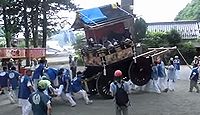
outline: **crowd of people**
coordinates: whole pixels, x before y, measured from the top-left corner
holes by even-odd
[[[77,70],[77,60],[76,56],[73,61],[71,55],[69,58],[69,68],[60,68],[58,69],[47,67],[47,62],[44,60],[40,60],[38,64],[34,70],[28,68],[23,76],[17,71],[15,66],[3,66],[2,70],[0,73],[0,82],[1,94],[6,93],[11,103],[17,103],[22,109],[22,115],[29,115],[32,109],[34,115],[41,114],[46,115],[50,115],[52,109],[51,104],[53,97],[61,97],[64,101],[68,101],[71,107],[75,107],[77,103],[76,96],[80,97],[84,99],[86,104],[90,104],[94,102],[88,98],[88,94],[84,89],[82,85],[82,81],[83,73],[80,71],[76,72]],[[171,91],[171,92],[175,91],[175,84],[178,79],[180,79],[180,60],[178,56],[173,57],[175,58],[170,58],[168,65],[165,65],[161,58],[157,57],[154,61],[152,65],[151,79],[144,87],[143,85],[145,91],[158,93]],[[121,113],[128,115],[128,107],[130,104],[128,98],[126,94],[130,93],[133,88],[134,84],[130,81],[123,81],[123,75],[120,70],[116,70],[114,74],[114,79],[110,86],[110,91],[112,96],[115,97],[116,105],[116,115],[121,115]],[[199,60],[197,56],[195,56],[191,66],[193,66],[190,77],[190,83],[189,92],[192,92],[194,87],[196,88],[196,92],[199,93],[199,88],[197,84],[199,76]],[[124,92],[126,97],[121,98],[124,100],[120,100],[117,96],[122,96]],[[125,92],[121,91],[121,94],[117,93],[123,88]],[[120,103],[126,103],[121,105]]]
[[[61,68],[57,69],[49,67],[46,66],[47,62],[44,60],[40,60],[34,70],[30,69],[32,68],[27,68],[24,74],[25,75],[20,74],[16,69],[16,68],[13,64],[13,66],[9,68],[5,65],[0,73],[0,82],[1,94],[5,94],[9,97],[8,98],[12,104],[17,104],[22,110],[22,115],[29,115],[32,109],[34,115],[50,115],[51,111],[51,106],[52,98],[55,97],[61,97],[65,102],[69,102],[71,107],[75,107],[77,103],[76,96],[85,100],[85,104],[90,104],[94,102],[88,98],[88,96],[87,92],[83,89],[82,85],[82,81],[81,78],[83,75],[81,71],[76,72],[76,70],[72,69],[74,67],[68,68]],[[76,58],[71,62],[76,61]],[[73,76],[70,74],[73,73]],[[72,72],[70,70],[71,68]]]
[[[151,79],[150,80],[145,87],[144,90],[150,92],[154,92],[158,93],[171,91],[175,91],[175,86],[176,80],[180,79],[180,60],[178,56],[173,57],[175,58],[170,58],[168,65],[166,66],[163,61],[160,57],[156,57],[158,58],[153,62],[152,67]]]

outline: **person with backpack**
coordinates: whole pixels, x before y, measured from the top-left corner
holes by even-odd
[[[121,71],[122,70],[116,70],[114,73],[114,80],[110,85],[110,90],[111,94],[114,98],[115,102],[115,105],[116,115],[128,115],[128,106],[130,105],[129,100],[128,94],[129,92],[129,86],[127,82],[123,81],[123,75]]]

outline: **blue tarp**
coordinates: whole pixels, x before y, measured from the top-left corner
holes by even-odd
[[[103,14],[99,8],[94,8],[90,9],[82,10],[80,12],[81,17],[80,17],[84,22],[86,24],[94,24],[99,21],[101,21],[107,19],[107,17]]]

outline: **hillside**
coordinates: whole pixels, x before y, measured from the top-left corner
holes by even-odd
[[[192,0],[191,3],[188,3],[185,8],[181,10],[175,18],[174,20],[200,20],[200,0]]]

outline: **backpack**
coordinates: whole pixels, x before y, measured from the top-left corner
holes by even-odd
[[[119,88],[117,84],[115,84],[117,89],[116,92],[115,96],[116,104],[119,106],[127,106],[127,104],[129,101],[128,93],[124,90],[124,86],[125,85],[121,84],[121,88],[120,86]]]

